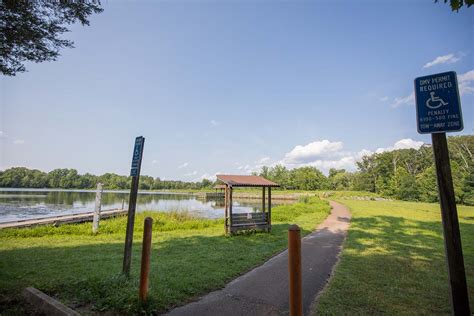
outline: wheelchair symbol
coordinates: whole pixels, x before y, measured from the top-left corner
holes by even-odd
[[[431,109],[436,109],[442,106],[447,105],[449,104],[442,99],[442,98],[435,96],[435,92],[430,92],[430,97],[426,102],[426,106]]]

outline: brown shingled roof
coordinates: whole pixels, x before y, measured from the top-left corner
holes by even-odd
[[[279,185],[271,181],[260,176],[244,175],[216,175],[217,179],[228,185],[236,187],[250,187],[254,186],[259,187],[279,187]]]

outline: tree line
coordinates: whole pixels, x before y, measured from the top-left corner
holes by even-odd
[[[56,169],[47,173],[39,170],[22,167],[15,167],[0,172],[0,187],[19,188],[50,188],[73,189],[92,189],[96,188],[97,184],[102,182],[104,189],[119,190],[125,190],[130,188],[131,182],[131,177],[109,173],[98,176],[87,173],[81,175],[74,169]],[[150,176],[140,175],[139,189],[144,190],[183,189],[200,189],[212,187],[213,183],[209,180],[205,179],[200,182],[190,182],[167,180],[162,180],[159,178],[154,178]]]
[[[349,190],[374,192],[383,196],[403,200],[434,202],[438,201],[436,178],[432,149],[430,145],[424,145],[418,149],[405,149],[390,151],[364,156],[357,164],[357,171],[349,172],[343,169],[330,169],[327,176],[315,167],[307,166],[293,169],[289,169],[282,165],[270,167],[264,166],[258,174],[279,184],[283,189],[302,190]],[[7,169],[0,172],[0,187],[31,188],[94,189],[98,182],[102,183],[105,189],[130,189],[131,177],[108,173],[98,176],[87,173],[81,175],[74,169],[55,169],[48,173],[21,167]],[[448,141],[454,186],[457,202],[474,206],[474,135],[449,137]],[[144,175],[140,177],[139,189],[145,190],[182,189],[209,189],[213,187],[214,183],[206,179],[199,182],[171,181]]]
[[[357,164],[357,172],[348,172],[343,169],[330,169],[327,177],[314,167],[304,167],[290,170],[280,164],[273,167],[264,167],[258,174],[280,184],[283,188],[290,189],[317,190],[348,190],[373,192],[386,197],[404,200],[431,202],[438,202],[438,194],[435,169],[431,145],[424,145],[418,149],[403,149],[372,154],[363,157]],[[457,202],[474,206],[474,134],[466,136],[456,136],[448,138],[448,143],[455,194]]]

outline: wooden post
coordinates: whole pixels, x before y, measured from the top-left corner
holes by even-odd
[[[99,229],[99,225],[101,209],[101,198],[103,190],[102,185],[103,184],[99,183],[97,185],[96,197],[95,202],[95,206],[93,218],[92,232],[95,234],[97,233]]]
[[[300,228],[296,225],[291,225],[288,229],[288,262],[289,284],[289,308],[290,316],[301,316],[303,308],[302,299],[302,282],[301,259],[301,241]]]
[[[135,215],[140,173],[145,138],[141,137],[137,137],[135,143],[134,152],[132,162],[132,168],[131,172],[132,178],[128,209],[128,218],[127,222],[125,244],[124,251],[123,268],[122,272],[128,277],[130,273],[132,250]],[[141,143],[139,142],[141,138]]]
[[[140,276],[139,299],[143,304],[147,300],[148,290],[149,275],[150,267],[151,248],[152,240],[152,230],[153,218],[147,217],[144,222],[144,230],[142,248],[142,252],[141,267]]]
[[[228,187],[226,184],[225,187],[224,191],[225,197],[225,229],[225,233],[227,234],[229,233],[228,228],[228,223],[229,225],[228,218]]]
[[[271,230],[271,187],[268,187],[268,229],[267,229],[269,233]]]
[[[266,194],[265,190],[265,187],[262,187],[262,212],[265,217],[265,198],[266,200],[265,192]]]
[[[229,186],[229,228],[231,235],[232,233],[232,214],[233,196],[233,190],[232,186]]]
[[[433,149],[437,175],[437,180],[442,218],[445,247],[449,276],[451,292],[452,311],[453,315],[470,315],[470,311],[465,271],[460,234],[458,218],[453,185],[446,135],[445,133],[432,133],[432,139]]]

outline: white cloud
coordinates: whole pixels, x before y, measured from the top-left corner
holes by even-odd
[[[330,156],[342,150],[343,146],[343,142],[331,142],[328,140],[323,140],[321,141],[316,141],[303,146],[298,145],[292,150],[289,153],[285,154],[283,161],[286,164],[295,164],[306,163],[317,160],[318,158]]]
[[[458,81],[461,82],[465,82],[474,81],[474,70],[471,70],[467,72],[458,76]]]
[[[471,70],[463,74],[461,74],[457,76],[458,80],[459,90],[460,95],[471,94],[469,93],[474,93],[474,86],[472,86],[472,84],[474,80],[474,70]]]
[[[13,144],[17,145],[21,145],[25,143],[25,141],[21,139],[17,139],[13,141]]]
[[[158,162],[158,160],[152,160],[152,164],[157,164]]]
[[[215,120],[211,120],[210,123],[212,126],[217,126],[221,125],[221,122]]]
[[[355,167],[356,158],[352,156],[347,156],[339,159],[333,160],[317,160],[305,165],[315,167],[322,171],[324,173],[328,174],[329,170],[329,169],[333,168],[340,169],[353,170]]]
[[[290,169],[307,166],[315,167],[321,170],[322,172],[327,174],[331,168],[351,170],[355,170],[355,163],[359,158],[359,153],[354,154],[352,153],[343,151],[343,142],[332,142],[328,140],[317,141],[318,140],[305,145],[299,145],[289,152],[285,154],[284,158],[275,164],[281,164]]]
[[[189,162],[184,162],[184,163],[178,166],[177,168],[180,169],[185,168],[189,166]]]
[[[264,157],[256,161],[257,164],[259,164],[263,165],[270,162],[271,158],[269,157]]]
[[[212,181],[216,181],[216,175],[221,173],[222,172],[218,172],[213,175],[211,175],[207,173],[202,174],[201,176],[192,180],[194,182],[200,182],[205,179]]]
[[[443,64],[451,64],[456,62],[460,60],[462,56],[463,55],[454,56],[456,55],[452,53],[450,54],[436,57],[433,61],[426,63],[423,67],[424,69],[429,68],[436,65]]]
[[[184,176],[188,177],[189,176],[193,176],[197,175],[197,171],[195,171],[188,173],[184,174]]]
[[[388,96],[385,96],[378,99],[382,102],[388,101],[387,100],[390,98]]]
[[[416,141],[410,138],[406,138],[408,139],[402,139],[398,141],[392,146],[384,148],[379,148],[374,152],[379,153],[402,149],[412,149],[410,148],[419,149],[424,143],[421,141]]]
[[[369,150],[365,149],[362,149],[362,150],[358,152],[355,156],[356,160],[360,160],[361,159],[365,156],[367,156],[373,154],[373,152]]]
[[[261,168],[261,164],[260,166],[258,165],[252,167],[251,165],[247,164],[246,165],[242,165],[236,168],[239,170],[239,171],[247,174],[251,174],[254,171],[256,171],[260,169]]]
[[[413,91],[411,94],[405,97],[396,97],[393,102],[391,106],[391,107],[395,108],[399,107],[403,105],[414,105],[415,103],[415,96]]]
[[[344,151],[344,144],[341,142],[332,142],[328,140],[316,141],[310,143],[306,145],[301,145],[295,146],[293,150],[285,154],[284,158],[275,162],[265,165],[272,166],[279,164],[283,165],[290,169],[308,166],[316,167],[324,173],[328,174],[330,168],[343,169],[350,171],[356,170],[356,162],[361,160],[364,156],[373,154],[374,152],[378,153],[395,150],[402,149],[414,148],[418,149],[425,143],[408,138],[402,139],[396,142],[391,146],[383,148],[378,148],[374,151],[366,149],[355,152]],[[269,162],[273,160],[268,157],[257,160],[255,165],[242,165],[238,167],[238,171],[249,173],[260,170],[262,165],[257,162]]]

